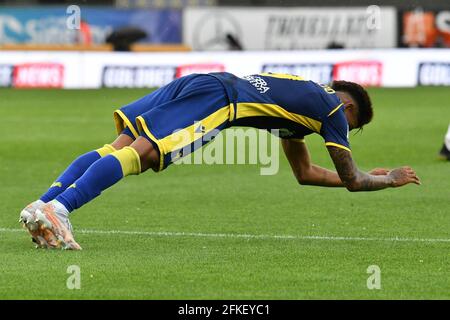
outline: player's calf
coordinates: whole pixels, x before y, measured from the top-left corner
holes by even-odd
[[[126,134],[120,134],[115,141],[110,144],[106,144],[102,147],[87,153],[81,155],[70,164],[67,168],[52,184],[47,191],[39,199],[46,203],[54,199],[63,192],[79,178],[83,175],[90,166],[98,160],[106,156],[131,144],[135,140]]]

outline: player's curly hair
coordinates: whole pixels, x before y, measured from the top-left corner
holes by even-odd
[[[357,128],[361,130],[363,126],[367,124],[372,120],[373,116],[373,112],[371,100],[366,90],[360,85],[356,83],[347,81],[340,80],[336,80],[332,82],[331,87],[336,91],[340,91],[347,92],[356,102],[358,106],[358,124]]]

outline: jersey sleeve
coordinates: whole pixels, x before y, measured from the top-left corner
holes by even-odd
[[[350,145],[348,139],[348,135],[349,131],[348,127],[348,123],[345,116],[344,112],[336,112],[331,115],[322,123],[321,134],[325,141],[325,146],[333,146],[341,148],[351,152]]]

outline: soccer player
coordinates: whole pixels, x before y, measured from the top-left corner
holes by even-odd
[[[146,96],[116,111],[114,115],[118,137],[114,142],[80,156],[65,170],[39,199],[28,206],[21,212],[20,219],[38,246],[46,248],[82,249],[74,239],[69,214],[100,195],[102,191],[110,187],[128,175],[137,175],[150,169],[160,171],[166,168],[175,160],[193,151],[193,147],[204,144],[209,140],[204,138],[232,126],[248,126],[263,129],[279,129],[282,145],[294,174],[300,184],[330,187],[344,187],[351,191],[372,191],[401,186],[411,183],[420,184],[419,178],[409,166],[391,170],[375,169],[368,173],[360,171],[353,160],[348,139],[349,130],[360,129],[372,120],[373,113],[370,98],[365,90],[358,84],[344,81],[334,81],[331,86],[321,85],[294,75],[265,73],[240,78],[230,73],[191,74],[178,79]],[[311,163],[304,137],[313,133],[322,135],[337,172],[325,169]]]
[[[449,124],[448,130],[444,138],[444,143],[439,153],[439,155],[442,159],[450,161],[450,126]]]

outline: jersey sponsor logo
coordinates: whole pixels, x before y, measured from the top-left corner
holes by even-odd
[[[64,65],[57,63],[26,63],[17,65],[14,68],[12,82],[14,87],[19,88],[62,88],[64,83]]]
[[[306,79],[312,80],[317,83],[330,83],[332,80],[333,63],[311,63],[291,64],[269,63],[263,65],[262,70],[263,73],[269,72],[274,73],[293,74],[300,75]]]
[[[224,72],[225,70],[225,65],[221,63],[197,63],[195,64],[191,64],[178,66],[176,69],[176,78],[178,78],[195,73],[203,73],[220,72]]]
[[[266,93],[270,88],[267,83],[264,79],[258,76],[254,75],[250,75],[248,76],[244,76],[243,79],[246,80],[253,86],[262,94]]]
[[[102,86],[110,88],[145,88],[160,87],[169,83],[175,79],[176,66],[114,66],[104,66],[102,74]]]
[[[348,62],[336,63],[333,70],[333,80],[344,80],[348,81],[355,82],[364,86],[380,86],[382,82],[382,72],[383,66],[381,62],[377,61],[366,60],[368,61],[352,61]]]
[[[418,85],[439,85],[450,86],[450,63],[438,62],[423,62],[419,64],[418,77]]]

